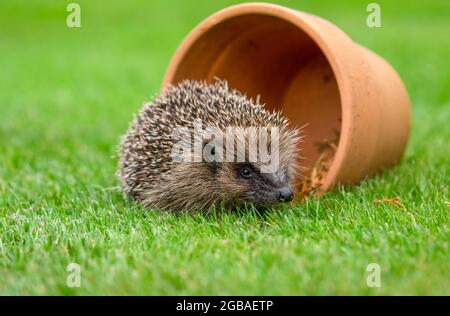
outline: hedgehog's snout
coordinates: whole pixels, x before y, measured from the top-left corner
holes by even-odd
[[[248,183],[249,201],[256,205],[267,206],[274,205],[278,203],[283,203],[292,201],[294,195],[289,178],[285,171],[274,174],[255,173],[254,179],[251,179]]]
[[[279,189],[278,189],[277,193],[278,201],[283,202],[289,202],[291,201],[293,197],[293,193],[291,187],[289,186],[285,186]]]

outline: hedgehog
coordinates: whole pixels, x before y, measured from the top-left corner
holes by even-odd
[[[269,207],[280,203],[292,201],[293,195],[293,180],[296,176],[298,168],[298,144],[301,140],[300,129],[293,127],[280,111],[269,111],[265,107],[237,90],[229,88],[226,81],[216,79],[213,83],[209,84],[204,81],[185,80],[164,90],[161,95],[143,106],[131,123],[126,134],[122,136],[119,148],[119,167],[117,173],[123,194],[146,208],[172,212],[190,211],[206,211],[216,207],[234,208],[250,204],[257,208]],[[270,169],[267,157],[269,152],[274,154],[270,159],[277,162]]]

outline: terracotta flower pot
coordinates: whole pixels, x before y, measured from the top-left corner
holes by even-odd
[[[185,79],[213,81],[215,77],[227,80],[230,86],[239,90],[254,98],[260,96],[261,102],[271,109],[280,109],[297,127],[307,124],[304,130],[304,141],[301,145],[304,166],[312,169],[320,154],[316,144],[326,139],[331,140],[340,135],[333,159],[318,194],[325,192],[337,184],[355,183],[368,175],[399,162],[406,147],[410,125],[410,115],[408,95],[400,78],[391,66],[379,56],[352,41],[346,34],[333,24],[316,16],[276,5],[259,3],[249,3],[230,7],[214,14],[198,25],[184,40],[175,53],[168,67],[163,83],[163,88]]]

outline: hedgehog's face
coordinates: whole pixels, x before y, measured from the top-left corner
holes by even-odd
[[[293,196],[291,185],[291,177],[287,169],[280,168],[277,172],[269,173],[262,173],[260,168],[257,164],[249,163],[223,163],[214,167],[216,175],[216,180],[221,191],[226,200],[234,204],[250,203],[256,206],[268,206],[279,203],[292,201]]]
[[[206,158],[203,162],[205,169],[212,173],[212,177],[203,177],[207,179],[212,179],[216,183],[207,185],[217,189],[216,200],[223,200],[228,204],[237,205],[245,203],[250,203],[256,206],[265,207],[279,203],[292,201],[293,195],[291,182],[296,170],[297,152],[298,139],[296,130],[288,131],[282,130],[281,136],[271,133],[271,141],[267,143],[265,149],[261,144],[260,136],[253,130],[237,130],[236,138],[246,145],[239,147],[235,141],[236,150],[232,161],[224,161],[225,154],[220,149],[216,152],[215,148],[222,148],[213,141],[205,144],[203,152]],[[248,162],[249,158],[254,152],[250,153],[249,142],[258,143],[258,147],[255,162]],[[267,156],[258,156],[262,152],[266,152]],[[276,142],[273,137],[280,137]],[[239,161],[245,156],[244,162]]]

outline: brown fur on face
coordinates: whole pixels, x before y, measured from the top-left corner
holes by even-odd
[[[128,132],[122,139],[120,151],[120,162],[118,174],[124,193],[147,207],[170,211],[180,211],[205,210],[214,205],[236,206],[245,203],[267,206],[278,202],[277,191],[280,187],[291,186],[296,171],[299,131],[289,127],[288,121],[278,112],[268,112],[262,105],[256,104],[235,90],[229,90],[226,82],[219,81],[211,85],[202,82],[186,81],[172,87],[151,103],[145,105],[131,125]],[[279,131],[279,169],[272,173],[261,173],[262,164],[248,161],[249,139],[258,137],[251,129],[238,131],[237,138],[245,142],[245,161],[237,162],[237,155],[232,162],[178,162],[172,160],[171,152],[175,141],[171,138],[174,127],[191,127],[195,119],[201,119],[205,127],[215,127],[225,134],[226,127],[277,127]],[[251,169],[251,177],[245,179],[242,175],[242,168]],[[267,147],[271,148],[276,145],[269,142]],[[235,142],[235,150],[240,148]]]

